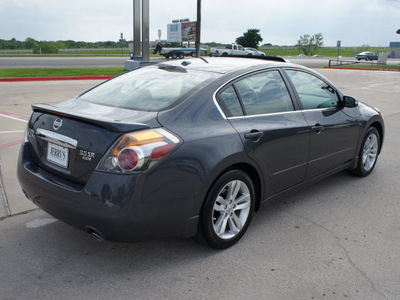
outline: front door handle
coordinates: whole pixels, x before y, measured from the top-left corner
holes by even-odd
[[[263,132],[257,131],[252,131],[248,133],[247,133],[244,135],[245,139],[250,139],[255,142],[256,142],[263,136]]]
[[[323,126],[318,123],[316,124],[315,125],[311,127],[313,131],[314,131],[318,134],[319,134],[325,129],[324,126]]]

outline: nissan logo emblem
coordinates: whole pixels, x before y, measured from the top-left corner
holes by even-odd
[[[53,128],[54,130],[58,130],[62,125],[62,119],[58,118],[53,122]]]

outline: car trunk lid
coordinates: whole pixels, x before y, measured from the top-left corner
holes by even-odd
[[[32,159],[39,166],[61,177],[81,184],[85,184],[95,169],[102,157],[115,140],[124,133],[161,126],[157,121],[157,112],[145,112],[106,106],[73,99],[56,105],[46,105],[38,104],[32,106],[33,112],[29,123],[28,138],[32,146]]]

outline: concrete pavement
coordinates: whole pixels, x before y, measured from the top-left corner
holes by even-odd
[[[92,81],[0,83],[0,155],[1,173],[11,217],[7,211],[4,199],[0,200],[0,299],[158,299],[337,299],[341,298],[360,299],[400,299],[400,289],[400,204],[398,179],[400,174],[399,148],[400,116],[400,74],[392,72],[375,72],[344,70],[318,70],[346,93],[381,109],[386,121],[386,138],[384,148],[374,172],[368,177],[363,179],[353,177],[344,172],[331,177],[311,187],[284,199],[269,207],[261,207],[244,238],[235,246],[224,251],[215,251],[190,240],[173,239],[129,244],[107,242],[99,243],[86,234],[60,222],[38,209],[23,196],[16,181],[15,168],[19,147],[18,142],[21,138],[26,122],[4,116],[4,113],[27,117],[30,113],[30,104],[38,102],[54,103],[72,97],[99,82]]]

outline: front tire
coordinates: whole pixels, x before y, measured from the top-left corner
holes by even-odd
[[[205,241],[210,246],[217,249],[225,249],[235,244],[243,236],[249,225],[254,211],[255,201],[255,195],[254,186],[249,176],[241,170],[232,170],[222,175],[213,185],[210,190],[206,199],[205,205],[200,219],[199,234]]]
[[[359,153],[359,160],[356,169],[350,171],[355,175],[362,177],[368,176],[373,170],[375,166],[377,161],[380,148],[380,136],[378,132],[375,127],[370,127],[367,131],[363,140],[363,143]]]

